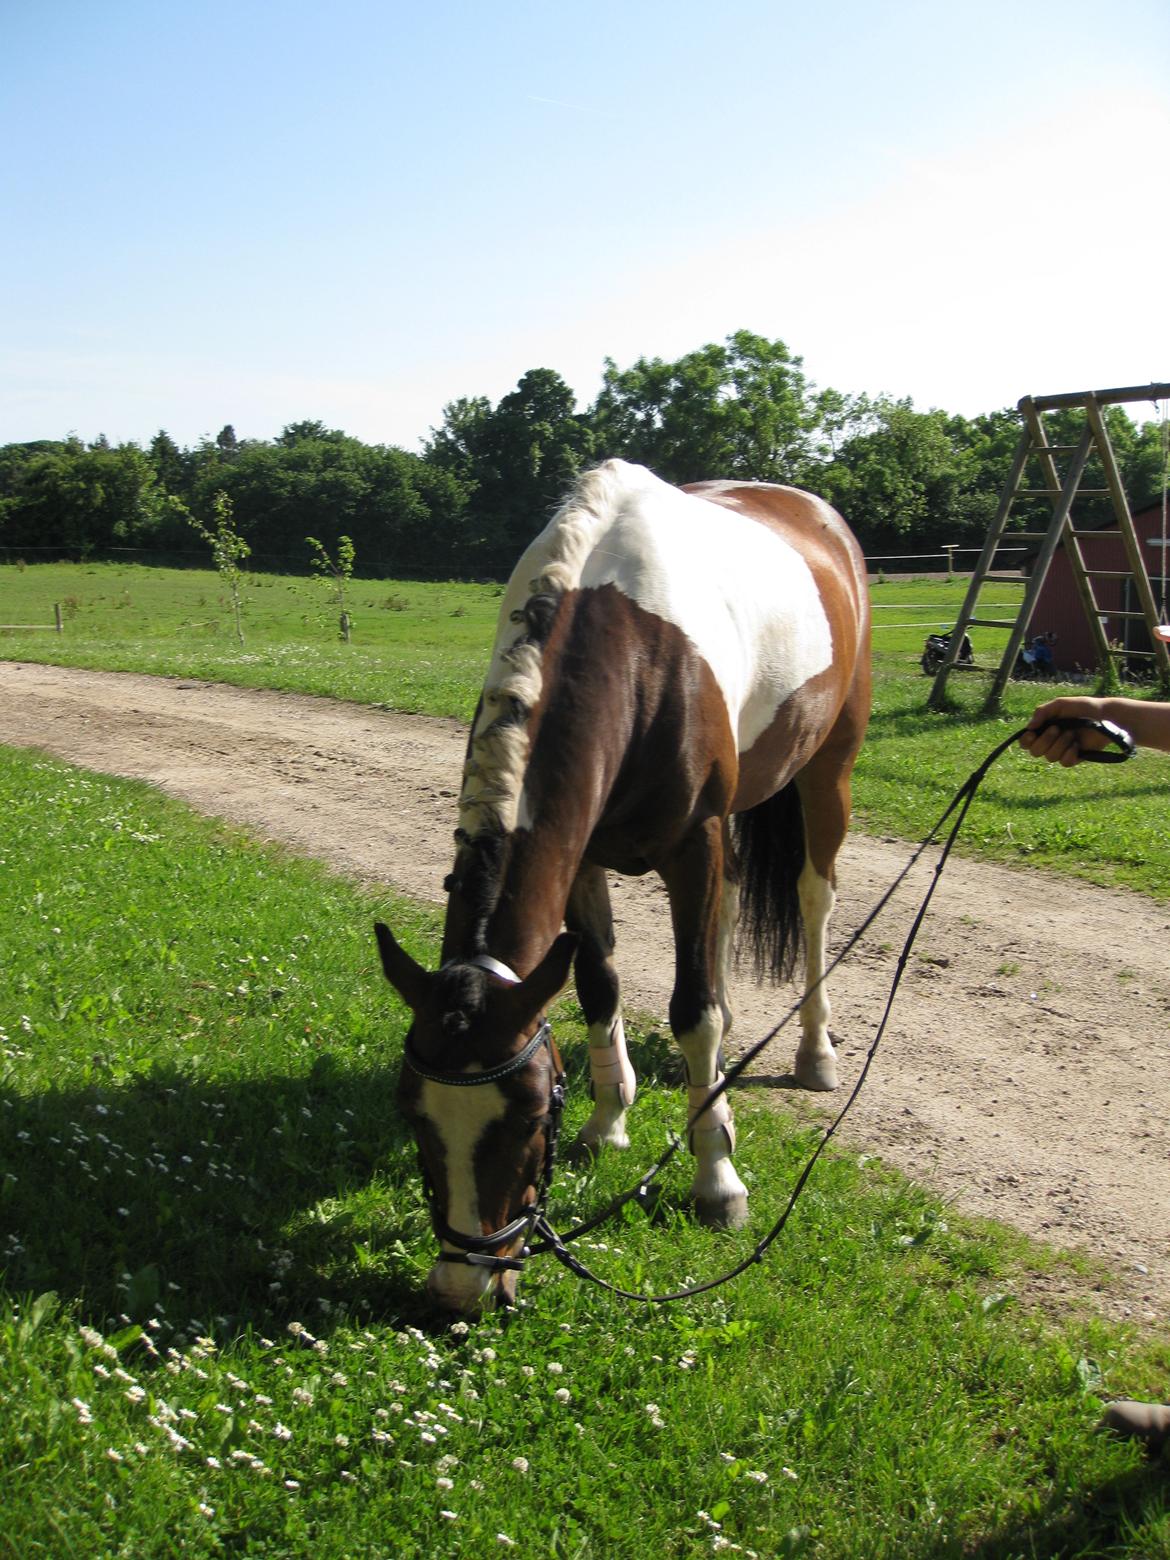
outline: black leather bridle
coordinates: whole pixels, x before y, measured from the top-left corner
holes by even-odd
[[[544,1046],[547,1050],[553,1079],[546,1122],[543,1163],[533,1203],[501,1229],[489,1235],[470,1234],[453,1228],[439,1209],[436,1188],[420,1151],[419,1160],[424,1192],[434,1232],[439,1241],[458,1248],[454,1251],[440,1249],[439,1262],[462,1263],[496,1272],[520,1271],[529,1252],[528,1241],[535,1226],[544,1223],[546,1202],[553,1175],[556,1148],[565,1101],[564,1072],[547,1017],[543,1017],[534,1035],[516,1055],[496,1066],[477,1072],[445,1072],[427,1066],[418,1056],[408,1037],[404,1052],[404,1062],[420,1078],[446,1086],[468,1088],[497,1083],[521,1071]],[[482,954],[460,961],[482,969],[511,985],[520,985],[520,977],[506,965],[488,955]],[[523,1236],[525,1243],[518,1256],[499,1256],[498,1251]]]

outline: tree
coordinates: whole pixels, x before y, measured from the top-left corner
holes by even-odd
[[[494,409],[485,398],[461,399],[445,407],[443,426],[434,431],[423,455],[428,464],[460,481],[468,495],[470,541],[480,564],[502,572],[539,529],[594,453],[594,440],[588,421],[576,412],[573,392],[554,370],[530,369]]]
[[[189,516],[189,522],[210,546],[215,567],[229,590],[237,638],[241,646],[245,643],[242,621],[241,583],[243,579],[242,562],[252,551],[247,543],[234,529],[231,501],[226,493],[218,492],[213,500],[214,518],[211,525],[207,526],[194,516]]]
[[[347,588],[352,577],[356,551],[350,537],[341,535],[338,542],[334,558],[319,540],[311,536],[305,538],[310,550],[310,563],[320,583],[325,586],[339,614],[340,634],[344,642],[350,642],[350,619],[347,607]]]
[[[605,453],[645,463],[666,480],[680,483],[718,476],[801,484],[816,462],[819,408],[801,362],[784,344],[741,330],[729,336],[724,344],[708,344],[672,363],[643,359],[621,371],[611,359],[605,359],[603,387],[590,413],[595,441]]]

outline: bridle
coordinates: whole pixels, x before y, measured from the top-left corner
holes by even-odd
[[[544,1207],[552,1178],[556,1144],[564,1103],[564,1074],[547,1017],[543,1017],[535,1035],[514,1058],[482,1073],[440,1073],[424,1068],[407,1042],[405,1061],[419,1076],[440,1083],[466,1087],[495,1082],[520,1070],[547,1043],[554,1075],[543,1169],[534,1203],[503,1229],[488,1236],[469,1236],[452,1229],[439,1212],[434,1188],[421,1157],[424,1189],[436,1235],[461,1249],[440,1254],[439,1261],[462,1262],[498,1271],[521,1271],[526,1258],[550,1251],[568,1270],[619,1297],[642,1305],[679,1301],[721,1287],[760,1261],[785,1227],[816,1164],[861,1092],[885,1031],[910,953],[974,796],[991,766],[1032,727],[1023,727],[998,744],[966,780],[895,879],[827,967],[816,985],[820,986],[852,950],[883,911],[951,814],[958,812],[941,849],[930,884],[915,915],[896,966],[881,1019],[857,1079],[842,1108],[826,1128],[804,1166],[778,1219],[746,1257],[715,1278],[662,1294],[647,1294],[625,1289],[596,1274],[568,1249],[569,1244],[606,1222],[627,1203],[645,1197],[652,1182],[682,1147],[682,1140],[674,1133],[666,1150],[632,1187],[612,1199],[601,1211],[561,1235],[549,1224]],[[1130,734],[1111,722],[1074,717],[1051,720],[1037,730],[1090,728],[1105,736],[1118,750],[1082,750],[1081,761],[1119,764],[1132,756],[1136,748]],[[810,993],[806,991],[773,1028],[739,1057],[692,1118],[691,1126],[731,1085],[797,1014]],[[521,979],[507,966],[483,953],[466,960],[512,985]],[[498,1257],[496,1250],[523,1234],[526,1242],[517,1257]]]
[[[447,1086],[465,1088],[491,1085],[520,1072],[546,1046],[552,1075],[542,1166],[534,1200],[520,1215],[490,1235],[469,1234],[452,1227],[440,1211],[436,1189],[421,1152],[418,1158],[433,1231],[440,1242],[457,1247],[454,1251],[440,1249],[438,1261],[476,1266],[493,1272],[520,1271],[530,1251],[528,1242],[535,1227],[544,1223],[545,1207],[554,1169],[556,1148],[565,1101],[564,1070],[548,1018],[543,1015],[535,1033],[517,1054],[494,1067],[477,1072],[445,1072],[426,1066],[408,1040],[403,1053],[406,1065],[421,1079]],[[459,962],[483,969],[509,985],[520,985],[520,978],[510,967],[486,954],[478,954]],[[499,1256],[498,1251],[523,1236],[526,1243],[517,1257]]]

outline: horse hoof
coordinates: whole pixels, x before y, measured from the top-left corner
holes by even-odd
[[[570,1165],[589,1165],[597,1161],[604,1149],[623,1149],[629,1147],[629,1139],[625,1136],[610,1138],[589,1139],[579,1134],[567,1148],[565,1158]]]
[[[807,1058],[796,1057],[794,1068],[794,1076],[799,1087],[812,1091],[833,1091],[839,1086],[835,1053],[830,1051],[827,1055],[818,1055]]]
[[[741,1228],[748,1220],[747,1196],[744,1192],[719,1199],[696,1197],[693,1204],[696,1217],[701,1224],[711,1228],[731,1230]]]

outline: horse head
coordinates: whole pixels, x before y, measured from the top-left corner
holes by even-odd
[[[421,967],[380,923],[375,928],[385,976],[412,1013],[398,1089],[398,1103],[414,1133],[433,1224],[441,1252],[427,1279],[427,1292],[442,1308],[464,1312],[513,1301],[522,1252],[546,1190],[562,1099],[560,1063],[544,1011],[566,982],[577,939],[569,933],[558,936],[544,958],[524,979],[484,953],[450,961],[434,974]]]

